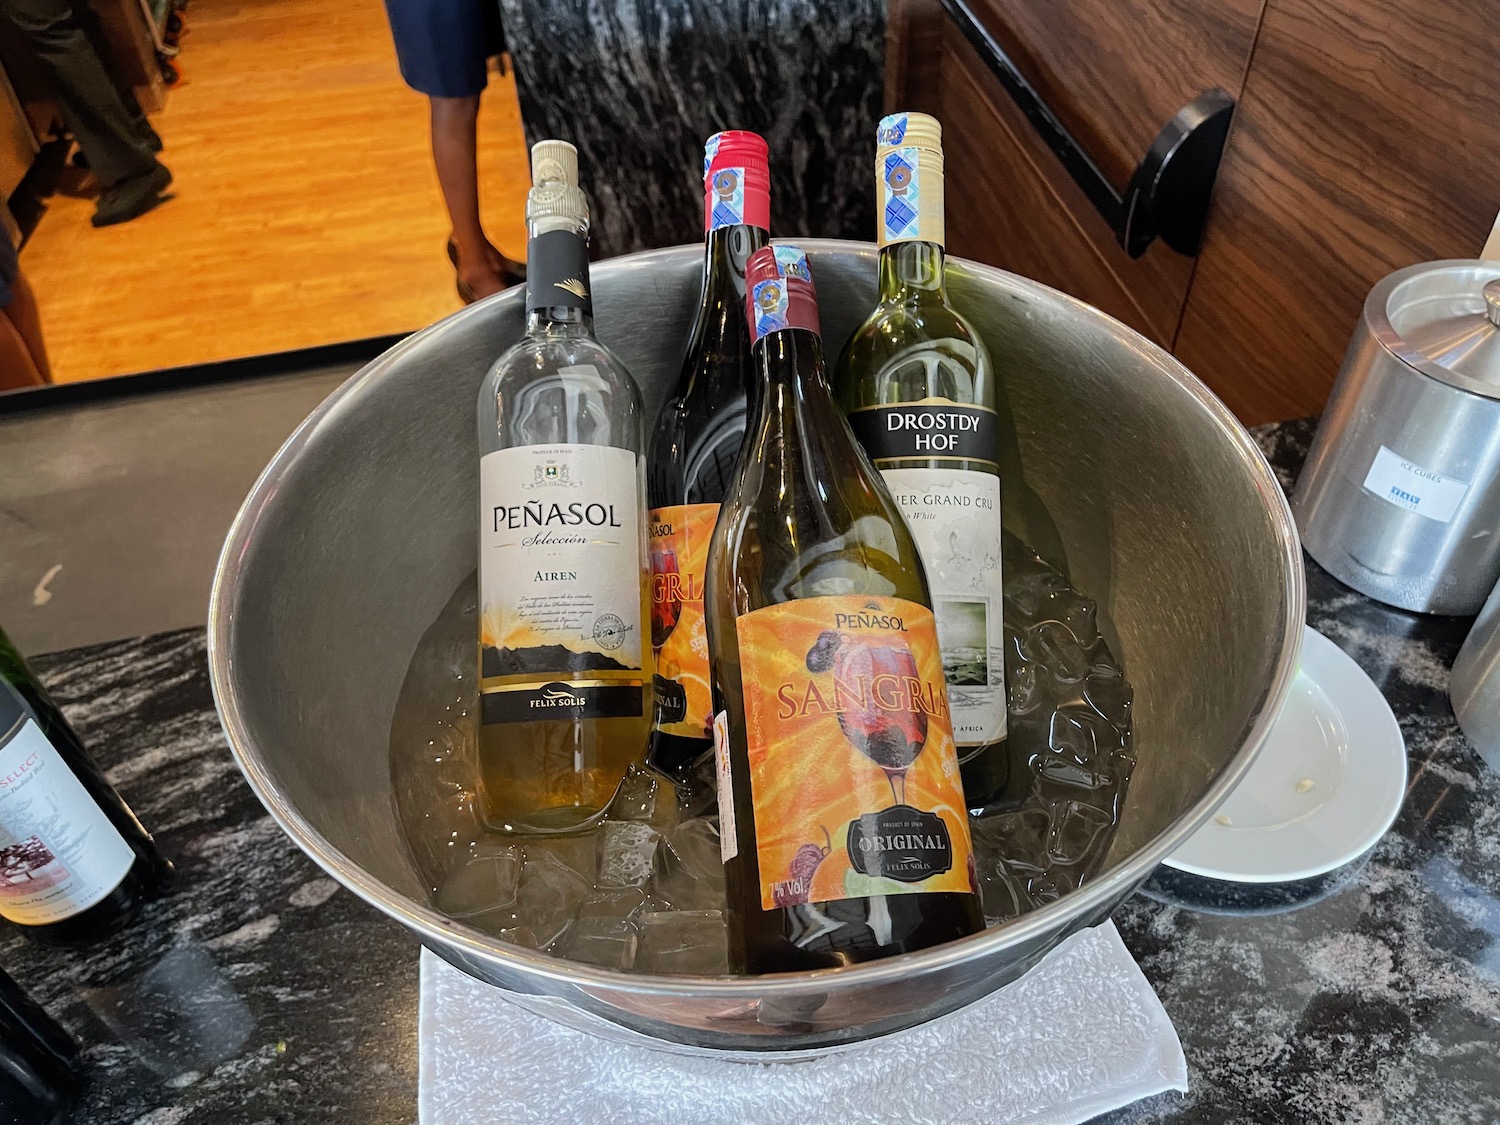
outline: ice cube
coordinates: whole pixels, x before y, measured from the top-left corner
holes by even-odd
[[[531,860],[546,854],[572,870],[589,883],[593,883],[597,867],[598,835],[595,831],[576,835],[529,838],[524,845],[527,859]]]
[[[1084,683],[1084,697],[1088,704],[1122,734],[1129,731],[1132,700],[1132,690],[1124,678],[1119,668],[1111,664],[1101,662],[1094,665]]]
[[[714,754],[710,753],[703,756],[694,763],[687,775],[681,800],[683,814],[688,818],[717,817],[717,766]]]
[[[640,918],[640,936],[634,964],[636,971],[667,974],[720,975],[728,972],[727,951],[727,933],[722,914],[719,910],[667,911],[647,913]]]
[[[1067,586],[1054,591],[1047,607],[1048,614],[1064,625],[1082,647],[1090,649],[1099,639],[1095,601]]]
[[[670,779],[650,769],[632,769],[625,778],[610,805],[607,814],[609,821],[628,821],[649,823],[660,832],[670,831],[680,820],[679,802],[680,794]]]
[[[1047,839],[1047,855],[1054,862],[1062,864],[1076,864],[1085,860],[1101,836],[1116,821],[1113,812],[1075,799],[1053,805]]]
[[[609,968],[623,970],[631,968],[636,957],[639,932],[635,919],[647,903],[647,896],[637,888],[624,888],[616,890],[599,892],[580,905],[577,914],[559,951],[569,959]]]
[[[642,886],[651,876],[661,835],[650,824],[634,821],[606,821],[600,828],[598,885],[613,887]]]
[[[1065,624],[1052,620],[1043,620],[1026,630],[1021,642],[1024,654],[1031,660],[1044,668],[1054,681],[1060,684],[1074,684],[1082,680],[1091,667],[1091,661],[1079,641]]]
[[[474,848],[475,854],[446,877],[435,896],[435,907],[450,917],[483,926],[496,921],[488,916],[502,913],[513,919],[524,856],[518,845],[479,844]]]
[[[654,893],[678,910],[723,910],[725,894],[718,826],[706,818],[695,818],[684,822],[668,835],[658,852],[656,874],[652,884]]]
[[[528,841],[526,859],[516,900],[516,913],[519,927],[529,932],[519,936],[523,943],[542,950],[550,949],[566,932],[578,907],[591,893],[592,887],[579,873],[548,851],[534,850]]]

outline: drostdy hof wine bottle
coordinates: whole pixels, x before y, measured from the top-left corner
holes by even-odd
[[[754,380],[749,333],[745,318],[745,267],[749,256],[769,242],[769,176],[767,142],[752,132],[728,131],[711,136],[706,145],[704,177],[706,243],[700,304],[675,390],[659,414],[647,460],[652,588],[652,642],[655,655],[656,716],[647,759],[659,769],[678,774],[712,749],[710,685],[703,602],[705,565],[709,541],[739,452]]]
[[[103,938],[124,926],[169,877],[171,868],[150,837],[95,764],[65,718],[9,640],[0,631],[0,916],[19,925],[28,936],[48,944],[80,944]]]
[[[964,936],[984,927],[974,881],[970,839],[935,623],[918,552],[894,501],[855,441],[826,380],[812,281],[805,257],[793,247],[777,246],[753,254],[747,272],[747,311],[761,384],[742,454],[711,543],[708,568],[708,627],[717,711],[714,719],[732,970],[766,972],[830,967],[902,953]]]
[[[878,306],[849,340],[835,367],[834,386],[854,431],[898,502],[924,561],[932,593],[959,756],[970,808],[978,811],[1003,797],[1012,773],[1005,749],[1007,726],[1001,551],[1001,494],[998,457],[997,385],[984,343],[969,322],[949,306],[944,283],[944,174],[940,123],[923,113],[899,113],[883,118],[878,128],[876,166],[879,247]]]
[[[528,278],[526,335],[497,361],[482,385],[478,405],[480,449],[480,777],[483,814],[489,826],[501,832],[548,833],[579,830],[600,817],[629,769],[643,761],[653,711],[646,632],[649,625],[643,419],[639,388],[619,359],[593,337],[587,249],[588,209],[578,184],[577,151],[564,141],[543,141],[532,149],[533,186],[528,198]]]

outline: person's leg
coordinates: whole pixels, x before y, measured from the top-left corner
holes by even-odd
[[[161,152],[162,142],[135,96],[128,78],[123,72],[108,40],[98,13],[88,0],[79,0],[75,10],[85,35],[101,60],[120,98],[132,127],[154,152]]]
[[[480,217],[477,164],[477,119],[480,97],[476,94],[464,97],[430,97],[432,151],[439,183],[452,225],[459,277],[479,299],[501,290],[507,286],[497,262],[498,250],[490,244],[483,230]]]
[[[18,272],[10,284],[12,300],[9,306],[3,310],[9,321],[27,347],[34,368],[41,382],[51,383],[52,377],[43,334],[38,304],[35,295],[23,273]]]
[[[105,190],[122,181],[151,174],[159,163],[133,122],[79,18],[74,4],[85,4],[88,0],[0,0],[0,8],[22,31],[54,78],[64,119],[90,163],[91,168]]]

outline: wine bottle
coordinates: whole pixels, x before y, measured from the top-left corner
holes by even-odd
[[[48,1125],[63,1120],[78,1091],[79,1049],[73,1038],[5,973],[0,970],[0,1110],[4,1110],[3,1120],[10,1125]]]
[[[105,778],[42,685],[4,633],[0,631],[0,916],[19,925],[28,936],[47,944],[82,944],[102,938],[124,926],[169,877],[171,868],[148,833]]]
[[[644,437],[640,391],[621,361],[593,336],[587,252],[588,209],[579,185],[576,149],[562,141],[542,141],[532,149],[533,186],[528,197],[528,279],[525,336],[498,359],[481,386],[478,411],[480,444],[480,786],[484,818],[497,832],[546,833],[580,830],[599,817],[630,768],[643,761],[653,711],[645,632],[649,625],[649,569],[645,517]]]
[[[753,972],[825,968],[902,953],[967,935],[982,928],[968,828],[934,620],[920,558],[895,502],[858,446],[831,394],[822,353],[815,296],[805,256],[790,246],[758,250],[747,267],[747,310],[761,385],[736,471],[711,542],[707,574],[708,634],[714,680],[716,756],[732,969]]]
[[[902,509],[922,556],[931,588],[968,806],[976,813],[1002,799],[1012,775],[1004,744],[1007,736],[997,399],[1000,395],[984,343],[969,322],[950,306],[945,289],[942,147],[940,123],[926,114],[902,113],[884,117],[878,128],[876,166],[879,245],[879,293],[876,308],[850,338],[835,367],[834,387],[854,431]]]
[[[656,715],[647,759],[660,770],[679,774],[712,749],[710,685],[703,612],[704,570],[708,545],[741,443],[754,380],[745,314],[745,265],[750,255],[769,242],[769,176],[767,142],[752,132],[728,131],[711,136],[706,144],[704,186],[706,243],[700,303],[675,390],[659,414],[650,449],[648,485],[652,587],[652,641],[655,658]]]

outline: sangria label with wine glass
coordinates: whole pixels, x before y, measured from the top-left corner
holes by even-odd
[[[935,619],[928,607],[903,599],[883,596],[839,595],[801,599],[753,610],[737,619],[755,835],[763,908],[899,893],[972,891],[971,844]]]
[[[703,600],[707,552],[719,511],[719,504],[668,505],[651,510],[649,518],[652,585],[651,627],[657,678],[657,729],[667,734],[698,739],[710,737],[711,709],[707,639]]]

